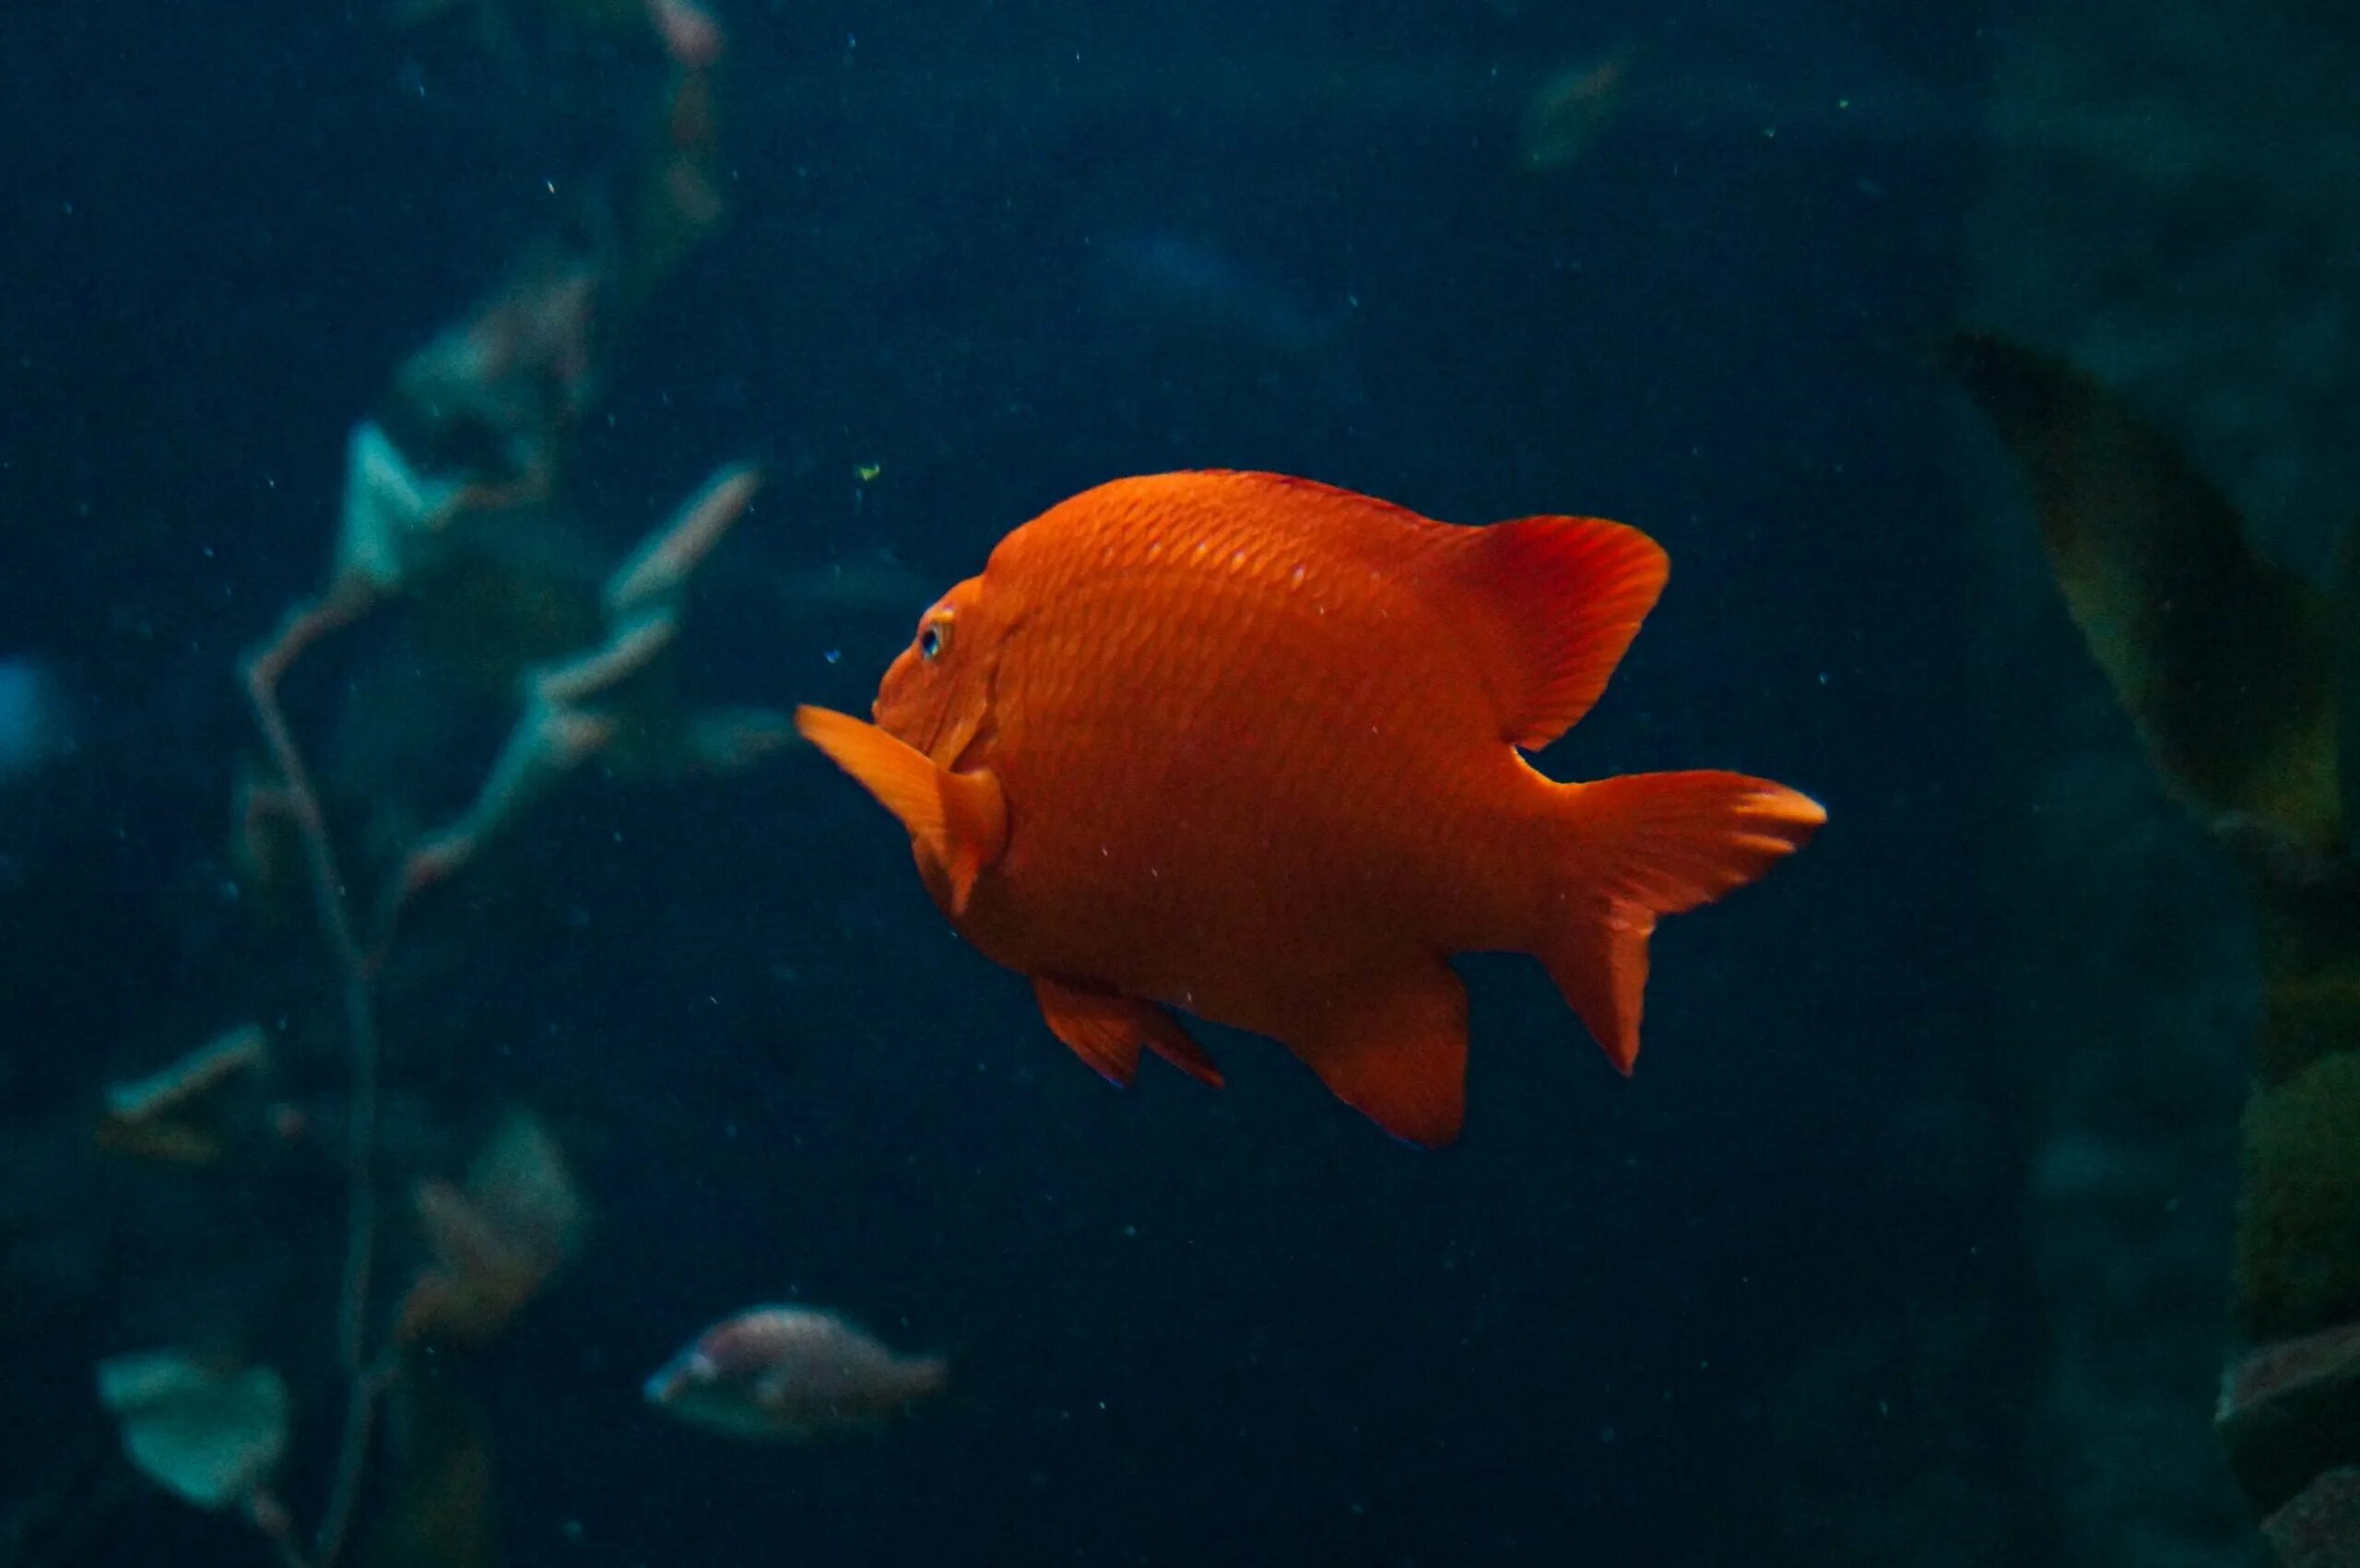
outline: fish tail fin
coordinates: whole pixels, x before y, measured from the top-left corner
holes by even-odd
[[[1550,931],[1537,949],[1561,993],[1620,1072],[1630,1074],[1637,1053],[1650,938],[1658,915],[1686,912],[1760,878],[1773,864],[1805,844],[1826,818],[1823,807],[1798,792],[1768,781],[1724,772],[1702,771],[1629,775],[1561,786],[1565,803],[1561,866],[1570,863],[1548,899]]]
[[[912,1360],[903,1365],[902,1383],[906,1391],[904,1397],[914,1398],[940,1393],[948,1382],[951,1361],[948,1355],[934,1355]]]

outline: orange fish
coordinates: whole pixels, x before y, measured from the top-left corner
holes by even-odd
[[[1536,954],[1618,1069],[1632,1070],[1654,922],[1755,880],[1825,820],[1818,804],[1782,785],[1729,772],[1691,771],[1559,784],[1524,761],[1587,713],[1667,580],[1666,554],[1642,532],[1598,518],[1538,517],[1479,527],[1445,525],[1377,500],[1296,477],[1241,472],[1188,472],[1119,480],[1077,495],[1006,536],[985,569],[936,602],[882,681],[871,725],[825,709],[798,709],[800,731],[879,798],[910,831],[921,877],[959,931],[987,957],[1031,977],[1050,1031],[1111,1081],[1129,1082],[1143,1046],[1214,1087],[1221,1074],[1167,1008],[1280,1040],[1343,1100],[1411,1144],[1446,1146],[1462,1127],[1468,1007],[1451,956],[1493,949]]]

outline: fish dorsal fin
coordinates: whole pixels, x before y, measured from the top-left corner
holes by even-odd
[[[950,772],[876,725],[837,712],[806,705],[796,710],[796,724],[799,733],[863,785],[901,821],[919,848],[941,867],[951,890],[951,914],[963,914],[976,878],[1004,854],[1009,829],[1005,795],[997,778],[988,772]]]
[[[1446,569],[1475,602],[1467,622],[1477,629],[1487,678],[1500,703],[1504,737],[1519,748],[1535,750],[1555,740],[1584,716],[1598,699],[1666,583],[1669,559],[1656,541],[1635,528],[1597,517],[1534,516],[1453,533]]]

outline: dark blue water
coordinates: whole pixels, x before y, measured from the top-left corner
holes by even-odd
[[[583,440],[577,492],[592,529],[619,549],[719,461],[769,458],[774,480],[698,591],[688,678],[732,701],[863,707],[913,616],[782,614],[767,576],[879,543],[943,584],[1044,505],[1115,474],[1216,465],[1312,474],[1461,522],[1562,510],[1627,519],[1670,548],[1673,583],[1599,710],[1543,761],[1562,777],[1699,765],[1764,772],[1824,799],[1833,825],[1764,887],[1664,928],[1637,1078],[1618,1080],[1529,961],[1476,959],[1469,1134],[1443,1155],[1393,1145],[1268,1043],[1206,1030],[1231,1083],[1214,1096],[1152,1065],[1118,1094],[1055,1045],[1021,983],[963,949],[924,897],[893,825],[811,756],[675,791],[583,780],[432,916],[444,963],[388,1004],[389,1083],[437,1108],[537,1105],[574,1149],[598,1218],[586,1255],[473,1373],[488,1396],[512,1562],[1825,1562],[1821,1515],[1930,1454],[2012,1502],[2000,1535],[2033,1551],[2040,1507],[2015,1470],[2034,1334],[2004,1134],[1914,1145],[1894,1113],[1937,1100],[1969,1129],[1989,1125],[1962,692],[1964,505],[1933,481],[1955,412],[1915,347],[1955,314],[1981,69],[1974,6],[1899,23],[1872,7],[1363,6],[1085,7],[1049,4],[735,8],[724,104],[735,221],[650,304]],[[399,33],[364,7],[136,6],[30,6],[0,25],[0,136],[12,149],[0,337],[0,629],[71,671],[91,737],[70,789],[9,796],[5,1103],[28,1121],[283,993],[302,921],[266,937],[218,895],[227,791],[248,734],[230,666],[325,563],[346,431],[407,354],[550,219],[551,192],[616,159],[654,95],[644,59],[593,48],[488,60],[463,24]],[[951,1395],[884,1437],[808,1451],[729,1444],[643,1408],[639,1380],[704,1321],[790,1292],[957,1359]],[[85,1429],[88,1363],[154,1338],[156,1310],[119,1311],[148,1265],[96,1241],[99,1263],[51,1272],[5,1324],[10,1387]],[[1552,175],[1516,166],[1516,113],[1551,68],[1630,43],[1660,88]],[[89,1560],[261,1561],[247,1533],[139,1499],[93,1527]],[[1963,1304],[1982,1315],[1970,1350],[1922,1366],[1909,1349],[1814,1397],[1809,1358],[1855,1326],[1935,1320]],[[223,1198],[318,1232],[277,1327],[319,1366],[338,1189],[324,1173],[290,1197]],[[306,1385],[289,1493],[316,1497],[334,1385]],[[43,1420],[0,1431],[0,1475],[41,1458]],[[299,718],[324,723],[338,678],[298,687]],[[218,1254],[249,1232],[195,1229],[184,1250]],[[163,1203],[107,1174],[109,1204]]]

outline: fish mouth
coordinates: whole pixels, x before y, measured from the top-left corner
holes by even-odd
[[[870,710],[871,721],[881,730],[931,758],[949,722],[955,691],[946,681],[931,704],[924,706],[911,702],[903,690],[917,681],[916,654],[905,649],[888,668]]]
[[[692,1352],[675,1359],[652,1374],[643,1385],[643,1392],[647,1403],[660,1406],[669,1404],[696,1385],[711,1382],[716,1370],[711,1359],[702,1353]]]

